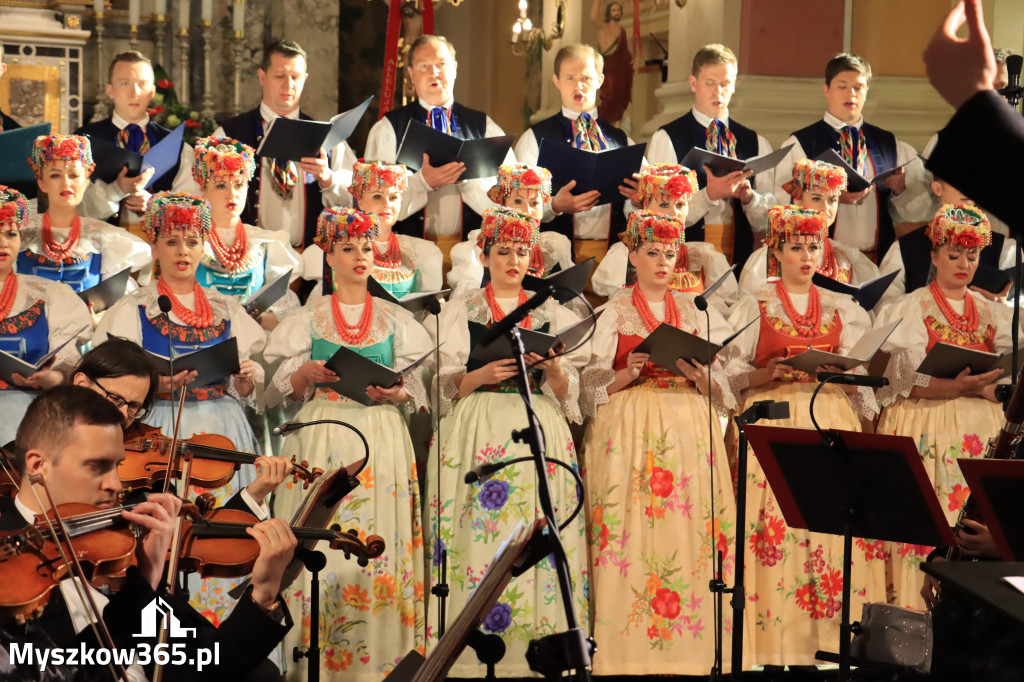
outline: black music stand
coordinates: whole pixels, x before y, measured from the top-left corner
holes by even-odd
[[[1024,507],[1024,460],[958,458],[958,463],[962,471],[982,519],[987,526],[1003,561],[1008,562],[1024,561],[1024,524],[1019,523]]]
[[[830,430],[820,433],[811,429],[759,425],[747,425],[744,430],[789,527],[844,536],[843,594],[839,650],[839,681],[850,679],[850,648],[853,629],[850,623],[850,578],[852,559],[852,538],[856,536],[923,545],[944,545],[953,541],[953,536],[924,468],[914,440],[908,437]]]

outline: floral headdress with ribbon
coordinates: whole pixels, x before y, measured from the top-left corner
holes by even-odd
[[[514,190],[537,190],[545,204],[551,200],[552,194],[552,177],[550,171],[542,167],[524,163],[518,163],[510,165],[501,165],[498,170],[497,181],[487,192],[488,198],[495,203],[501,205]]]
[[[192,171],[195,181],[202,187],[211,179],[221,175],[243,174],[247,182],[252,180],[255,172],[256,155],[253,148],[232,138],[211,136],[198,139],[194,147],[195,155]]]
[[[390,164],[380,161],[367,161],[360,159],[354,164],[352,182],[347,190],[354,197],[370,192],[382,192],[388,194],[404,192],[408,185],[408,172],[404,164]]]
[[[28,199],[21,192],[0,184],[0,228],[7,229],[13,228],[22,231],[27,226],[31,211]]]
[[[770,250],[779,248],[781,244],[792,240],[796,237],[811,237],[816,241],[824,241],[827,234],[828,222],[826,214],[817,210],[791,205],[785,206],[776,206],[769,209],[766,230],[766,235],[764,241]]]
[[[349,208],[327,208],[322,211],[317,220],[316,234],[313,242],[326,253],[330,253],[333,244],[347,240],[374,239],[378,236],[378,219],[376,215],[365,213],[357,209]]]
[[[841,167],[821,161],[806,159],[798,160],[793,168],[793,178],[784,184],[783,188],[792,198],[797,199],[801,196],[803,191],[818,192],[825,194],[832,194],[847,189],[847,176],[845,170]]]
[[[619,236],[629,249],[634,249],[646,242],[660,243],[672,246],[678,250],[683,244],[685,235],[683,223],[674,217],[658,214],[645,210],[637,210],[629,215],[626,231]]]
[[[195,232],[205,240],[211,228],[210,208],[204,198],[185,192],[164,192],[153,196],[149,204],[142,224],[142,228],[151,244],[155,243],[158,237],[170,231]]]
[[[29,165],[37,177],[41,177],[45,164],[60,161],[80,163],[91,175],[95,165],[89,139],[83,136],[73,135],[49,135],[37,137],[33,143],[31,156],[28,160]]]
[[[494,243],[509,242],[528,245],[532,248],[540,242],[540,223],[532,217],[505,207],[496,207],[485,210],[482,217],[482,227],[477,238],[477,244],[486,255]]]
[[[637,192],[633,201],[634,205],[642,207],[659,196],[668,195],[674,200],[683,199],[689,201],[698,190],[698,180],[695,172],[680,164],[656,163],[641,169]]]
[[[960,247],[966,249],[983,248],[992,243],[991,226],[985,214],[974,206],[955,204],[946,204],[941,207],[926,228],[926,234],[936,248],[943,245]]]

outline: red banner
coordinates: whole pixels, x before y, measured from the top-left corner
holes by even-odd
[[[401,31],[402,20],[401,5],[401,0],[391,0],[389,10],[382,88],[379,106],[379,118],[383,118],[393,107],[398,67],[398,41]]]
[[[640,14],[640,0],[634,0],[633,33],[633,55],[635,65],[640,63],[636,61],[640,58],[643,53]]]
[[[423,35],[434,35],[434,15],[432,3],[432,0],[421,0],[422,4],[422,19]]]

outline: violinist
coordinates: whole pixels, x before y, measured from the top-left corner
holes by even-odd
[[[79,297],[66,285],[39,277],[15,272],[15,262],[22,247],[22,233],[28,226],[30,210],[27,198],[16,190],[0,185],[0,349],[30,363],[35,363],[76,334],[93,327],[88,310]],[[79,356],[75,344],[71,342],[64,346],[51,362],[29,376],[13,375],[13,385],[0,378],[0,446],[12,441],[21,418],[38,389],[51,387],[61,383]]]
[[[95,393],[77,386],[61,386],[44,392],[31,405],[19,429],[17,456],[24,472],[21,491],[16,498],[0,500],[0,529],[13,530],[27,526],[47,503],[40,490],[40,503],[32,492],[29,475],[40,474],[45,478],[55,504],[84,503],[107,509],[111,508],[121,487],[116,468],[124,456],[121,414],[106,401],[96,400]],[[267,658],[293,624],[279,593],[282,576],[293,555],[297,542],[284,520],[276,519],[257,523],[246,532],[258,541],[261,550],[252,572],[253,585],[217,629],[179,597],[164,595],[183,627],[196,627],[196,637],[186,645],[211,649],[219,644],[220,664],[198,674],[193,668],[170,666],[165,669],[165,680],[221,679],[226,676],[246,680],[280,679],[277,668]],[[132,648],[140,642],[132,634],[139,632],[143,609],[152,601],[160,584],[174,523],[181,506],[180,499],[159,492],[121,516],[144,529],[136,550],[139,568],[129,567],[124,587],[109,599],[94,592],[116,646]],[[63,582],[51,597],[37,625],[46,631],[59,646],[74,646],[76,638],[87,637],[83,605]]]

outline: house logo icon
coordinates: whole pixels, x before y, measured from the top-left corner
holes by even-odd
[[[171,607],[162,597],[157,596],[142,610],[141,625],[141,632],[132,636],[139,638],[156,638],[161,630],[168,628],[170,637],[196,637],[196,628],[182,628]]]

